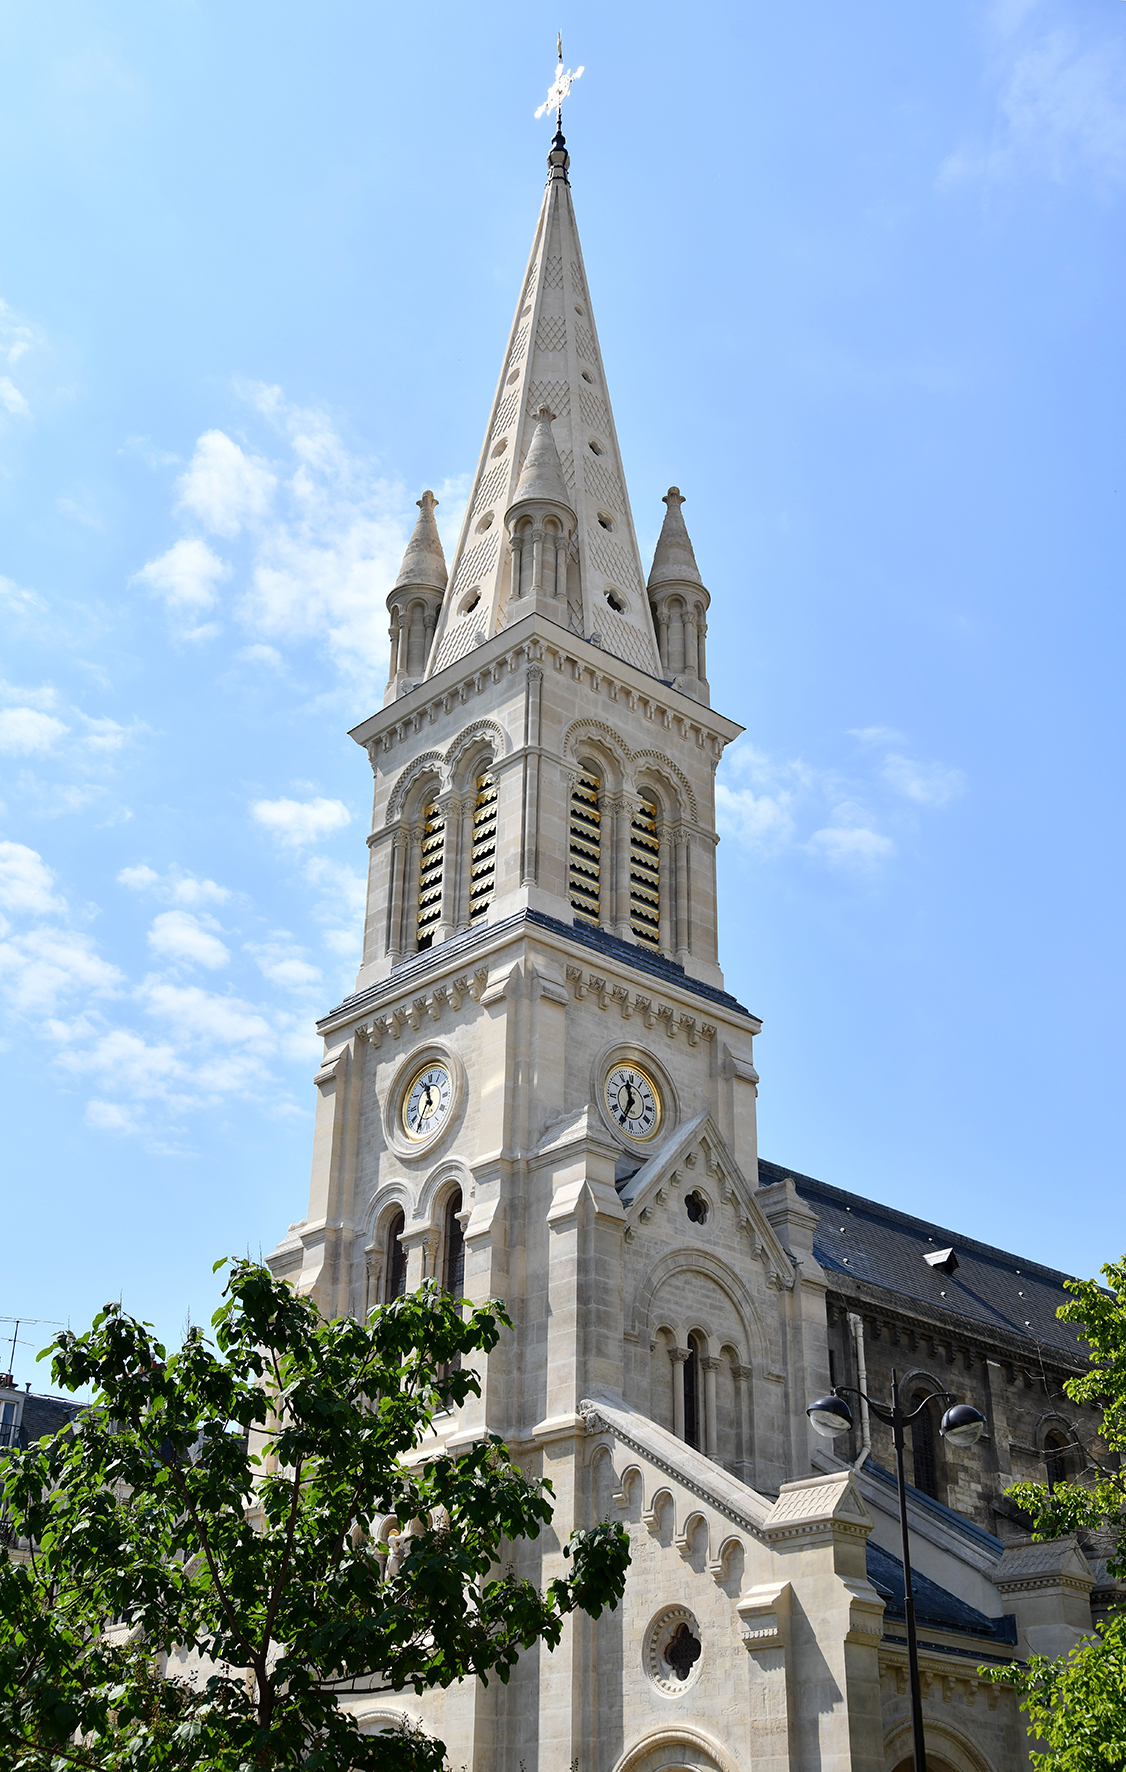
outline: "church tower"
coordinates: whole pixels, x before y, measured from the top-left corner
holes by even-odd
[[[540,1584],[559,1571],[568,1531],[609,1514],[630,1521],[634,1558],[624,1606],[596,1623],[579,1617],[556,1652],[525,1655],[508,1684],[355,1702],[371,1728],[407,1712],[446,1740],[452,1765],[499,1772],[693,1765],[723,1771],[792,1764],[883,1765],[848,1753],[850,1714],[879,1707],[872,1635],[882,1606],[864,1578],[864,1508],[847,1474],[812,1479],[805,1402],[829,1388],[823,1273],[812,1253],[813,1214],[788,1179],[757,1187],[755,1017],[725,989],[717,943],[714,790],[716,764],[741,728],[708,705],[705,589],[674,486],[649,574],[639,555],[569,184],[569,155],[559,132],[461,534],[447,573],[428,491],[389,604],[392,652],[386,703],[351,732],[370,760],[374,784],[363,958],[354,993],[324,1018],[310,1206],[270,1259],[329,1314],[361,1313],[432,1276],[473,1300],[505,1299],[516,1327],[482,1363],[482,1396],[437,1421],[435,1444],[457,1448],[489,1430],[556,1490],[555,1528],[519,1551],[519,1569]],[[833,1682],[845,1705],[792,1713],[805,1648],[784,1651],[801,1555],[832,1643],[810,1650],[809,1679]],[[820,1755],[802,1759],[802,1728]]]

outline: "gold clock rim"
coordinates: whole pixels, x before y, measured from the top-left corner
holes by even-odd
[[[452,1099],[454,1080],[451,1068],[441,1060],[436,1058],[428,1060],[421,1064],[411,1073],[408,1081],[402,1092],[399,1116],[404,1135],[413,1142],[420,1143],[427,1141],[433,1136],[434,1127],[423,1133],[412,1131],[407,1120],[407,1111],[414,1086],[424,1073],[432,1069],[438,1069],[443,1072],[449,1085]]]
[[[613,1119],[613,1109],[609,1100],[608,1089],[611,1076],[620,1069],[629,1068],[642,1076],[652,1092],[657,1110],[655,1124],[649,1133],[639,1135],[625,1130],[615,1119],[614,1124],[619,1133],[634,1143],[651,1142],[658,1134],[663,1124],[664,1114],[664,1103],[661,1089],[657,1081],[645,1066],[632,1060],[617,1060],[606,1072],[603,1081],[603,1100],[607,1111]]]

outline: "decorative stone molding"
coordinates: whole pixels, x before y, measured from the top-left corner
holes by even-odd
[[[356,1029],[357,1036],[368,1039],[374,1049],[378,1050],[387,1034],[397,1041],[406,1026],[417,1032],[425,1017],[437,1022],[447,1008],[456,1013],[467,996],[479,1002],[488,984],[488,968],[481,967],[446,984],[441,985],[427,995],[391,1007],[379,1015],[359,1024]]]
[[[616,1004],[623,1020],[629,1020],[635,1014],[641,1017],[647,1030],[660,1023],[670,1039],[682,1033],[692,1047],[702,1039],[713,1040],[717,1031],[715,1025],[682,1012],[669,1005],[655,1004],[653,998],[631,991],[627,987],[611,984],[580,966],[567,964],[566,978],[576,1001],[582,1001],[589,993],[596,997],[600,1009],[605,1010]]]

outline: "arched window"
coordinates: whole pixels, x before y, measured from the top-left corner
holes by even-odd
[[[1067,1453],[1069,1445],[1068,1438],[1060,1431],[1051,1431],[1045,1436],[1043,1449],[1046,1467],[1046,1480],[1050,1491],[1058,1484],[1067,1480]]]
[[[460,1298],[464,1290],[464,1234],[459,1215],[462,1211],[462,1194],[459,1188],[453,1193],[446,1207],[445,1215],[443,1245],[443,1286],[445,1291],[455,1297]]]
[[[630,834],[630,925],[637,940],[654,950],[659,949],[659,848],[657,832],[656,808],[649,795],[643,795],[641,806],[632,816]]]
[[[699,1338],[691,1333],[688,1337],[688,1356],[683,1363],[685,1442],[695,1448],[700,1450],[702,1435],[702,1414],[700,1388],[700,1350]]]
[[[938,1491],[933,1424],[930,1405],[926,1403],[911,1425],[913,1464],[913,1482],[915,1487],[933,1498],[938,1499]],[[912,1407],[918,1407],[927,1394],[919,1391],[912,1399]]]
[[[407,1254],[400,1240],[405,1224],[405,1218],[402,1210],[396,1210],[387,1228],[385,1243],[385,1267],[384,1302],[388,1303],[404,1294],[406,1288]]]
[[[470,874],[470,925],[477,924],[486,918],[495,887],[497,818],[497,788],[491,770],[477,775],[472,837]]]
[[[423,808],[423,831],[419,869],[417,919],[417,949],[422,950],[432,946],[435,931],[441,916],[445,833],[445,818],[439,813],[435,803],[431,802]]]
[[[590,765],[584,763],[571,794],[569,844],[569,898],[571,907],[580,921],[598,926],[600,919],[601,818],[599,806],[600,778]]]

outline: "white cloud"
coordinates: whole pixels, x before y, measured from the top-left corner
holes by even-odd
[[[14,384],[9,377],[0,376],[0,402],[9,413],[19,416],[29,416],[31,407],[25,397]]]
[[[235,997],[218,995],[194,986],[178,986],[150,977],[140,989],[139,994],[149,1014],[161,1017],[167,1026],[181,1035],[226,1043],[259,1042],[264,1050],[272,1050],[274,1042],[273,1032],[267,1020],[251,1005]]]
[[[67,733],[68,727],[57,718],[29,707],[14,707],[0,710],[0,749],[11,754],[29,754],[48,751]]]
[[[896,853],[893,841],[863,823],[843,824],[826,827],[814,832],[809,840],[809,848],[835,866],[856,871],[869,871]],[[845,815],[849,809],[842,808],[838,812]]]
[[[117,453],[136,455],[151,469],[178,464],[180,457],[174,453],[158,449],[147,436],[130,435]]]
[[[134,577],[134,581],[144,583],[164,598],[169,610],[175,614],[194,613],[210,608],[216,601],[215,585],[230,575],[231,568],[214,553],[206,543],[197,538],[179,540],[161,556],[147,563]]]
[[[114,752],[122,748],[132,734],[131,730],[122,726],[108,717],[93,717],[79,714],[87,729],[83,743],[86,750],[102,754]]]
[[[194,915],[184,910],[170,910],[157,915],[148,933],[148,944],[155,953],[171,960],[198,964],[210,969],[219,969],[230,962],[229,950],[214,932],[218,927],[210,917]]]
[[[13,913],[26,912],[39,916],[51,915],[64,909],[64,901],[53,892],[54,875],[37,852],[21,843],[0,840],[0,906]]]
[[[288,846],[299,847],[316,842],[351,822],[351,814],[343,802],[319,797],[305,802],[285,798],[255,802],[251,807],[252,817]]]
[[[47,684],[36,687],[10,684],[0,680],[0,698],[6,702],[14,703],[44,711],[57,707],[60,695],[53,685]]]
[[[168,1096],[171,1085],[183,1077],[185,1068],[172,1044],[151,1045],[130,1029],[116,1028],[102,1034],[88,1050],[65,1049],[58,1060],[62,1067],[76,1074],[99,1074],[121,1092],[131,1097]]]
[[[895,730],[880,726],[872,726],[858,729],[850,729],[848,735],[857,739],[864,744],[882,746],[903,744],[905,740],[902,734]]]
[[[241,651],[239,656],[250,663],[262,664],[276,670],[281,668],[284,662],[280,653],[275,647],[260,643],[248,646]]]
[[[789,793],[756,795],[751,788],[731,789],[723,783],[716,783],[716,814],[717,826],[721,833],[733,836],[749,849],[772,850],[789,841],[794,834],[794,820],[791,808],[792,797]]]
[[[0,595],[8,605],[9,613],[15,615],[29,616],[42,613],[47,609],[47,603],[36,593],[0,574]]]
[[[194,906],[225,902],[231,895],[228,889],[207,878],[201,878],[174,868],[163,876],[146,864],[122,869],[117,878],[118,883],[136,891],[154,890],[167,902],[179,905]]]
[[[278,480],[265,460],[248,454],[222,431],[213,430],[200,435],[191,463],[179,482],[178,508],[192,513],[213,533],[228,537],[237,535],[245,522],[266,517]]]
[[[944,805],[963,791],[966,781],[961,771],[938,763],[921,764],[903,755],[892,753],[886,757],[882,771],[884,778],[896,791],[920,804],[938,807]]]
[[[61,928],[43,926],[0,944],[0,973],[6,977],[6,994],[13,1008],[27,1013],[52,1012],[60,998],[69,1003],[80,993],[95,995],[117,995],[125,980],[118,968],[101,957],[92,939],[86,934]]]
[[[11,368],[35,346],[42,344],[44,336],[40,328],[23,319],[4,301],[0,300],[0,354]]]
[[[301,957],[303,951],[283,937],[264,944],[247,944],[248,950],[253,956],[264,976],[274,983],[287,988],[298,989],[320,983],[322,975],[320,970]]]
[[[87,1104],[84,1123],[92,1129],[127,1134],[133,1134],[140,1130],[135,1116],[121,1104],[92,1099]]]
[[[968,181],[1007,182],[1023,175],[1043,176],[1061,184],[1083,174],[1110,186],[1126,183],[1126,46],[1121,29],[1111,33],[1092,9],[1062,8],[1057,0],[1005,1],[991,10],[992,49],[988,78],[994,94],[995,113],[989,139],[966,144],[947,158],[940,170],[939,184],[949,186]]]

